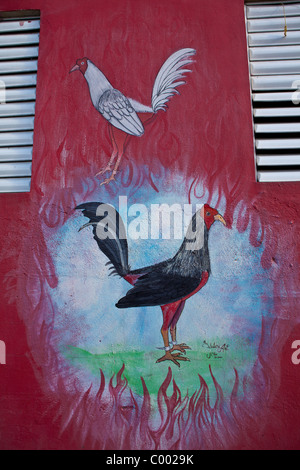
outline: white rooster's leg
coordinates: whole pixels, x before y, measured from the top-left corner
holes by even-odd
[[[119,154],[113,170],[111,176],[101,183],[100,186],[104,184],[107,184],[113,181],[115,181],[115,176],[118,170],[123,154],[122,152],[121,154]]]
[[[116,151],[114,150],[108,163],[106,167],[100,170],[95,176],[103,175],[104,173],[109,172],[112,170],[112,165],[115,159],[118,154],[118,153],[117,149]]]
[[[113,148],[112,154],[108,163],[106,167],[100,170],[95,176],[103,175],[104,173],[109,172],[112,170],[112,166],[114,161],[118,154],[118,148],[114,138],[112,127],[113,126],[109,125],[109,133]]]
[[[117,151],[117,159],[110,177],[101,183],[101,185],[111,183],[109,182],[115,181],[115,176],[117,172],[123,155],[125,150],[126,145],[129,139],[129,135],[120,130],[113,127],[111,127],[111,133],[112,141],[114,145],[114,149],[118,150]]]

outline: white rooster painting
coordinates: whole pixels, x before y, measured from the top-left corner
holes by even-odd
[[[115,180],[115,176],[117,172],[129,137],[134,136],[141,137],[144,133],[144,125],[160,110],[166,110],[167,106],[166,104],[173,95],[179,94],[177,87],[184,84],[185,74],[192,71],[186,67],[193,62],[192,56],[197,52],[190,48],[184,48],[172,54],[163,65],[156,77],[153,88],[151,106],[144,105],[130,98],[123,95],[122,92],[114,88],[105,76],[93,62],[87,58],[78,59],[75,65],[69,72],[80,71],[86,80],[89,88],[91,100],[93,105],[97,110],[109,123],[109,132],[113,148],[111,156],[107,166],[100,171],[96,176],[109,172],[110,176],[104,180],[101,184],[107,184]]]

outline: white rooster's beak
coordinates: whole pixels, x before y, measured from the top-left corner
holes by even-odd
[[[79,65],[76,64],[70,71],[69,73],[73,73],[72,72],[80,70],[80,69]]]

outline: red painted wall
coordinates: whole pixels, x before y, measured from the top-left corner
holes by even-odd
[[[278,257],[282,260],[274,277],[274,309],[277,321],[272,333],[278,336],[278,347],[266,359],[270,368],[278,366],[278,383],[272,391],[261,427],[259,441],[254,439],[255,431],[248,422],[247,433],[236,441],[235,448],[299,448],[300,440],[299,424],[300,412],[297,396],[300,383],[300,367],[291,363],[291,345],[294,339],[300,339],[299,310],[299,206],[300,184],[259,184],[255,182],[253,143],[243,0],[203,0],[110,0],[67,0],[63,2],[56,0],[1,0],[1,10],[41,9],[41,28],[34,143],[32,190],[30,194],[0,194],[0,276],[1,294],[0,339],[5,341],[7,349],[7,365],[0,366],[0,449],[57,449],[78,448],[78,444],[68,430],[60,435],[59,403],[45,391],[32,357],[29,337],[20,310],[26,303],[26,283],[34,276],[26,262],[31,255],[22,251],[22,242],[28,233],[43,262],[43,272],[49,276],[49,283],[55,285],[55,274],[39,229],[42,222],[53,228],[64,222],[80,199],[83,184],[97,184],[91,178],[106,162],[110,147],[107,127],[90,106],[88,90],[81,76],[69,75],[69,71],[79,57],[88,56],[99,66],[114,86],[136,100],[150,104],[152,85],[160,66],[171,53],[183,47],[194,47],[197,51],[196,61],[189,79],[189,86],[182,87],[180,99],[173,100],[167,113],[160,113],[142,139],[131,139],[129,165],[137,167],[128,183],[138,186],[143,181],[150,181],[152,174],[160,171],[160,167],[173,168],[194,179],[196,185],[200,175],[211,194],[216,187],[227,200],[226,218],[230,226],[237,203],[242,202],[248,209],[241,214],[238,223],[241,232],[251,225],[251,243],[258,246],[262,236],[266,247],[260,263],[266,269],[271,269]],[[158,156],[152,162],[145,161],[145,154]]]

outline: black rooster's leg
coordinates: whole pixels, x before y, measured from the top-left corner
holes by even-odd
[[[171,350],[171,354],[174,351],[179,351],[184,354],[186,354],[186,349],[190,350],[191,348],[187,345],[185,343],[177,344],[176,339],[176,324],[173,328],[171,327],[170,326],[170,330],[172,341],[173,346]]]
[[[180,353],[172,354],[171,355],[171,351],[172,347],[169,345],[168,330],[169,329],[164,329],[164,327],[162,327],[161,332],[163,338],[165,350],[165,355],[160,358],[155,362],[158,363],[169,360],[179,367],[180,367],[180,365],[178,361],[189,361],[189,359],[180,355]]]
[[[185,301],[182,301],[177,308],[173,317],[172,318],[170,325],[170,332],[173,346],[171,350],[171,354],[174,351],[179,351],[184,354],[186,354],[186,350],[191,348],[184,343],[180,344],[177,344],[176,338],[177,328],[177,323],[183,311],[185,305]]]

